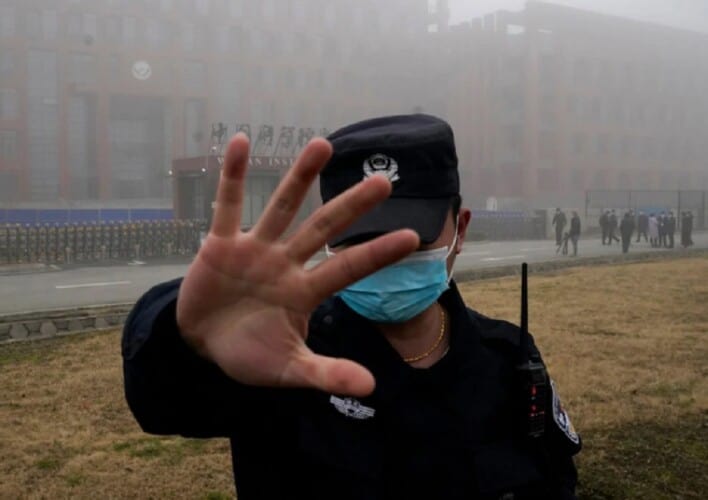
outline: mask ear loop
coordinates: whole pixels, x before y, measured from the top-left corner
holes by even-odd
[[[455,236],[448,252],[444,261],[447,262],[447,258],[451,255],[456,246],[458,235],[459,214],[458,214],[455,221]],[[454,262],[453,266],[450,271],[448,276],[447,283],[449,284],[453,276],[454,272]]]

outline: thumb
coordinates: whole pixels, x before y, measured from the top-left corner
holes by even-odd
[[[329,393],[362,397],[372,393],[375,386],[375,381],[371,372],[356,362],[346,359],[329,357],[316,354],[308,349],[292,361],[290,365],[283,375],[283,383],[290,386],[313,387]]]

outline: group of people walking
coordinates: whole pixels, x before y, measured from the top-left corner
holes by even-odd
[[[640,210],[637,216],[631,208],[624,215],[618,226],[618,220],[615,210],[607,210],[601,215],[599,220],[602,236],[602,244],[611,245],[613,241],[621,242],[623,253],[628,252],[633,233],[636,229],[636,243],[640,242],[643,235],[645,242],[649,242],[652,248],[675,248],[675,235],[677,228],[677,220],[672,211],[663,211],[659,214],[652,213],[648,215]],[[685,248],[692,245],[693,214],[689,211],[682,211],[680,223],[681,235],[681,245]],[[622,240],[616,234],[618,228]]]
[[[631,209],[626,211],[620,219],[615,210],[611,209],[603,212],[599,220],[603,245],[612,245],[613,241],[621,244],[623,253],[628,253],[633,235],[636,231],[636,243],[640,242],[642,237],[654,248],[675,248],[675,236],[678,226],[681,236],[680,243],[682,247],[686,248],[692,245],[693,215],[691,211],[682,211],[679,222],[672,211],[663,211],[659,214],[651,213],[647,215],[643,210],[637,214]],[[565,231],[568,222],[565,213],[558,207],[551,222],[555,230],[557,253],[568,254],[568,241],[572,242],[573,256],[577,256],[577,246],[581,228],[581,221],[576,211],[572,212],[569,230]]]

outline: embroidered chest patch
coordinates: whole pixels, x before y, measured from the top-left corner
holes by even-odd
[[[353,398],[340,398],[332,395],[329,401],[338,411],[348,417],[362,420],[374,417],[375,413],[375,409],[366,406],[362,404],[357,400]]]

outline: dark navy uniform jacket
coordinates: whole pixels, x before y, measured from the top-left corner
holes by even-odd
[[[507,322],[490,319],[466,308],[454,284],[440,299],[451,319],[450,351],[429,369],[416,369],[407,365],[371,323],[351,310],[336,296],[320,305],[311,318],[307,343],[316,353],[352,359],[369,368],[377,381],[371,396],[355,399],[311,389],[262,388],[240,384],[225,376],[217,366],[196,355],[181,339],[175,320],[176,299],[181,279],[155,286],[140,299],[127,320],[122,343],[126,399],[143,431],[156,434],[178,434],[189,437],[230,437],[233,467],[239,500],[268,499],[473,499],[574,498],[577,474],[571,457],[580,450],[580,442],[559,403],[549,391],[546,409],[546,432],[540,439],[521,436],[514,375],[519,353],[519,328]],[[527,348],[537,352],[532,340]]]

